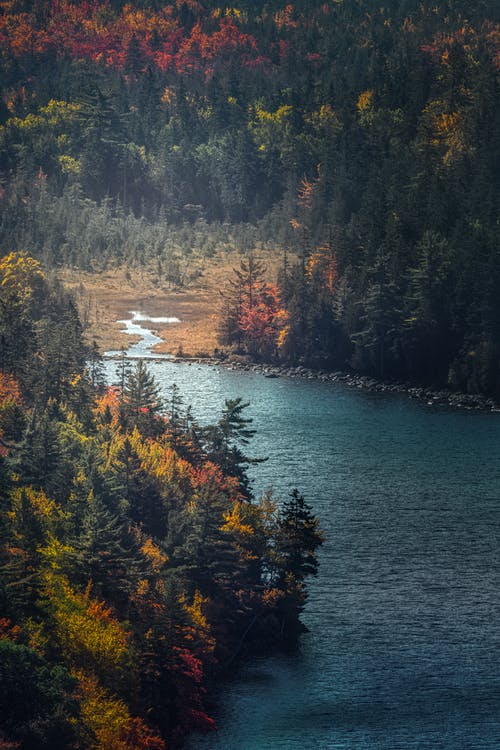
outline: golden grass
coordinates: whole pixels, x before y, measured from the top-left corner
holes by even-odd
[[[121,325],[117,321],[130,317],[130,311],[139,311],[153,317],[178,317],[182,322],[177,324],[157,324],[156,332],[164,341],[156,347],[155,352],[176,354],[181,347],[184,354],[195,355],[203,352],[212,355],[217,345],[217,319],[221,302],[221,292],[233,274],[233,268],[239,267],[240,253],[220,253],[209,259],[194,258],[189,261],[189,282],[181,289],[171,288],[164,278],[158,278],[155,265],[142,269],[133,269],[121,266],[114,269],[95,273],[66,269],[60,274],[64,285],[74,294],[84,326],[85,336],[89,342],[95,340],[101,352],[130,346],[133,340],[132,336],[120,332]],[[263,259],[266,265],[266,278],[275,283],[280,261],[279,255],[259,252],[258,257]]]

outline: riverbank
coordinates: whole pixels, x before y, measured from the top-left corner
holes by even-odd
[[[444,406],[463,409],[500,412],[500,404],[493,399],[479,394],[468,394],[451,391],[447,389],[435,389],[398,382],[384,382],[364,375],[339,371],[317,370],[303,366],[280,365],[265,363],[254,363],[242,357],[229,357],[225,359],[215,358],[174,358],[173,362],[178,361],[224,367],[231,370],[254,372],[268,378],[291,377],[326,382],[337,383],[350,387],[371,392],[386,393],[398,393],[406,395],[410,398],[424,401],[427,405]]]
[[[140,334],[132,335],[124,329],[124,322],[135,311],[145,312],[151,318],[178,318],[180,322],[164,324],[158,321],[152,330],[161,340],[151,351],[150,361],[158,354],[158,359],[171,354],[175,361],[223,366],[230,369],[257,372],[268,378],[293,377],[343,384],[348,387],[374,392],[403,394],[431,405],[472,410],[500,412],[500,404],[493,399],[479,394],[456,393],[448,389],[436,389],[400,382],[384,382],[364,375],[336,370],[332,372],[285,364],[255,363],[245,356],[230,355],[222,358],[212,356],[217,347],[217,320],[222,291],[242,257],[236,252],[221,252],[209,259],[192,257],[183,288],[170,288],[168,283],[160,278],[153,267],[131,270],[121,267],[102,273],[90,273],[66,268],[62,275],[63,283],[75,295],[88,341],[96,340],[101,351],[127,349],[142,339]],[[274,253],[259,255],[266,264],[268,279],[275,278],[280,260]]]

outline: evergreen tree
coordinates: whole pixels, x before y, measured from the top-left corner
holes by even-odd
[[[162,407],[162,402],[159,395],[159,389],[154,378],[147,369],[143,360],[139,359],[134,368],[127,376],[123,392],[124,401],[123,408],[126,419],[131,426],[136,425],[148,434],[155,435],[164,428],[156,418]]]
[[[242,402],[241,396],[237,398],[226,400],[224,409],[221,418],[216,425],[205,430],[206,444],[206,449],[211,460],[218,464],[225,473],[238,478],[242,492],[247,497],[251,497],[250,484],[247,474],[248,467],[252,464],[260,463],[266,459],[248,457],[241,447],[248,445],[255,432],[250,426],[253,420],[244,416],[243,412],[251,404]]]

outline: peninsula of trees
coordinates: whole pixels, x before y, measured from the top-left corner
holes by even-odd
[[[0,749],[5,750],[162,750],[179,747],[186,733],[214,727],[204,696],[216,676],[231,671],[245,655],[293,644],[301,630],[299,616],[306,599],[305,578],[316,572],[315,551],[322,541],[317,522],[298,491],[280,505],[269,495],[256,501],[249,490],[245,447],[253,433],[241,399],[228,401],[218,423],[202,428],[196,422],[174,385],[163,405],[156,384],[141,361],[124,374],[123,387],[106,388],[101,384],[99,359],[84,345],[74,304],[57,282],[47,277],[36,260],[14,252],[0,260]]]

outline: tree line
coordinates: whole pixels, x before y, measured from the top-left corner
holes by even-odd
[[[228,673],[249,653],[260,653],[294,643],[302,630],[299,617],[306,599],[306,578],[316,572],[321,533],[311,509],[296,490],[283,504],[269,496],[253,499],[246,471],[254,459],[245,454],[253,431],[241,399],[228,400],[217,424],[200,427],[174,384],[164,397],[141,360],[132,368],[121,362],[121,384],[108,388],[102,381],[102,368],[96,348],[85,345],[73,301],[39,263],[25,254],[12,253],[0,259],[0,707],[0,747],[28,749],[157,750],[180,747],[187,732],[214,728],[206,698],[215,678]]]
[[[288,312],[290,327],[284,349],[290,358],[357,369],[384,378],[402,378],[500,395],[499,305],[499,131],[500,11],[493,0],[469,3],[464,0],[385,2],[240,2],[228,7],[212,2],[49,2],[27,3],[17,0],[6,5],[0,18],[2,104],[0,108],[0,241],[4,247],[23,248],[53,266],[68,262],[89,269],[121,261],[137,263],[159,257],[166,262],[194,244],[209,255],[223,236],[246,248],[249,237],[301,258],[298,268],[289,268],[280,285],[280,306]],[[332,285],[332,262],[336,262],[336,283]]]

